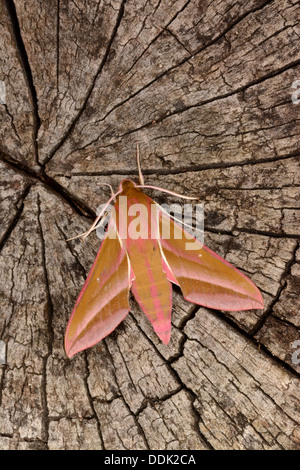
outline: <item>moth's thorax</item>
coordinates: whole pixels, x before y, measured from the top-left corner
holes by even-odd
[[[119,190],[122,190],[122,192],[126,193],[131,190],[136,188],[136,184],[132,181],[128,179],[124,179],[120,184]]]

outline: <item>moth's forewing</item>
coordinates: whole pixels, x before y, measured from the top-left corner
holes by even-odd
[[[122,241],[127,251],[131,267],[134,277],[132,284],[131,290],[140,307],[150,320],[155,331],[161,340],[166,344],[169,342],[171,330],[172,290],[172,285],[167,279],[159,243],[158,216],[157,207],[153,200],[142,192],[129,184],[129,188],[122,193],[122,197],[126,197],[126,208],[122,206],[123,202],[120,197],[115,206],[118,232],[126,235]]]
[[[65,337],[65,348],[66,352],[69,357],[82,350],[89,348],[98,342],[114,330],[119,323],[123,320],[129,311],[130,267],[125,249],[122,247],[116,231],[115,222],[112,220],[87,279],[77,300],[68,324]]]

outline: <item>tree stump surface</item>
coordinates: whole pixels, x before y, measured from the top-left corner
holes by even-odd
[[[1,0],[0,39],[1,218],[0,409],[0,449],[300,449],[300,318],[299,179],[300,106],[296,80],[300,80],[300,7],[296,0],[211,0],[110,0],[44,2],[40,0]],[[110,197],[105,182],[116,190],[122,178],[137,179],[136,142],[140,144],[141,160],[146,182],[200,198],[205,208],[205,244],[242,270],[259,286],[265,301],[264,311],[219,312],[185,302],[179,290],[174,288],[171,342],[163,346],[132,298],[130,314],[109,337],[90,349],[67,359],[63,345],[65,327],[99,247],[100,240],[93,234],[82,244],[79,239],[66,243],[66,239],[87,230],[98,206]],[[148,191],[159,202],[179,202],[176,198]]]

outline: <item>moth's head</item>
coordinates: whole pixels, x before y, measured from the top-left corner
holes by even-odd
[[[127,191],[136,187],[136,184],[132,181],[128,179],[126,179],[121,181],[119,189],[121,191]]]

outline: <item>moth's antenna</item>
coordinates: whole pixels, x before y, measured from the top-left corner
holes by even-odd
[[[189,228],[194,229],[194,227],[173,216],[169,213],[162,207],[157,203],[156,204],[161,212],[166,214],[167,216],[171,218],[175,221]]]
[[[161,191],[167,193],[171,195],[185,199],[192,200],[200,200],[196,197],[194,197],[182,195],[178,193],[162,188],[150,185],[138,185],[135,187],[142,188],[147,188]]]
[[[139,145],[140,144],[136,143],[137,149],[137,163],[139,175],[139,180],[141,185],[144,185],[144,179],[141,169],[140,162]]]

